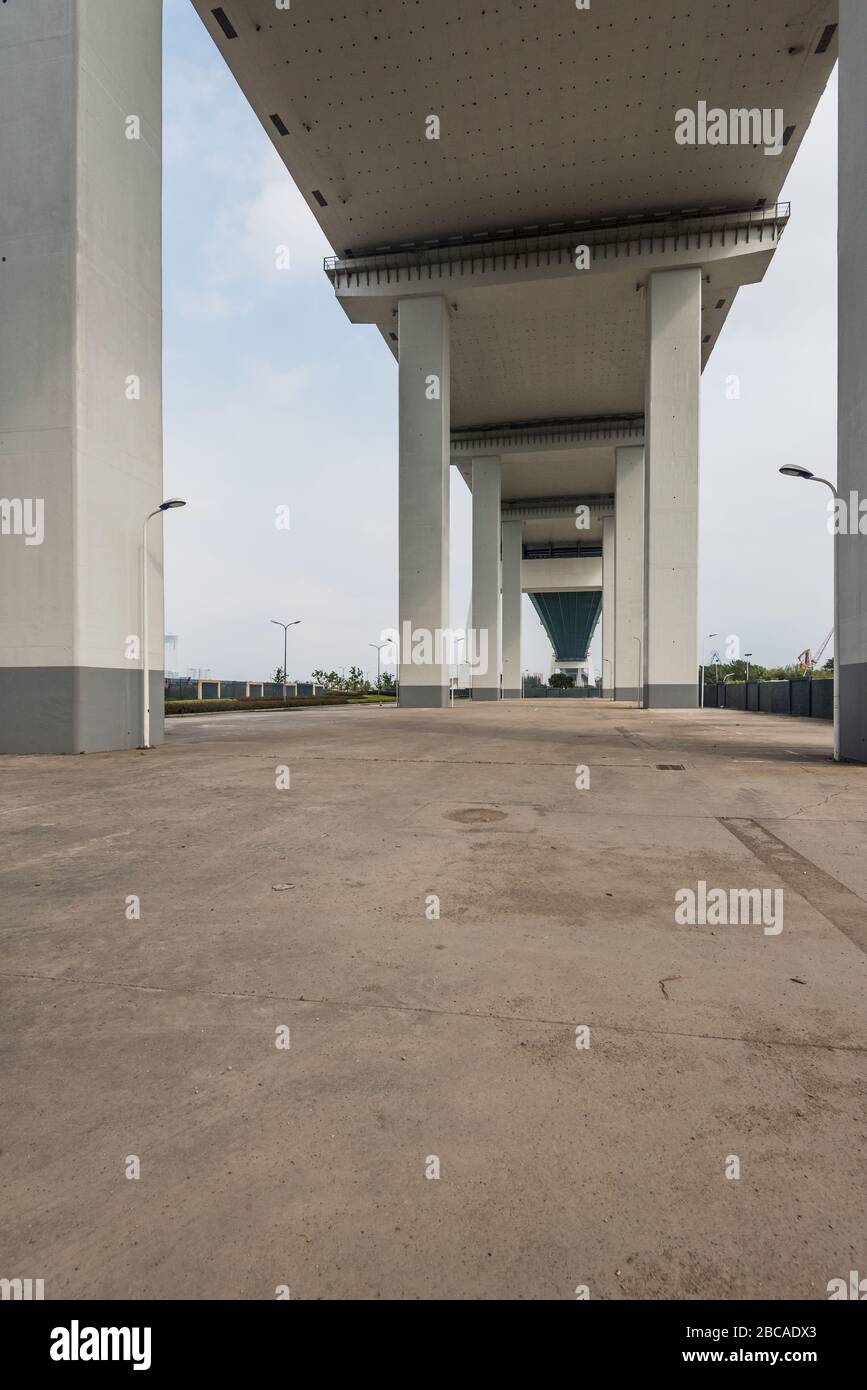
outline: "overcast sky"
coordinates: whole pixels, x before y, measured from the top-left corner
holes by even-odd
[[[375,674],[377,656],[368,646],[397,621],[397,367],[374,327],[350,326],[321,268],[330,248],[188,0],[166,0],[164,261],[166,489],[190,505],[166,519],[166,629],[178,636],[178,666],[228,678],[262,678],[282,660],[282,635],[268,619],[303,619],[290,635],[289,676],[356,664]],[[807,646],[816,649],[832,625],[832,556],[824,489],[779,478],[779,465],[792,461],[834,478],[836,469],[836,74],[808,131],[783,196],[792,201],[792,219],[763,284],[741,290],[702,379],[701,632],[733,635],[764,664],[788,664]],[[470,496],[452,469],[452,625],[465,624],[469,599]],[[547,673],[551,649],[526,597],[523,666]],[[291,269],[276,268],[275,248],[290,247]],[[274,525],[278,507],[291,508],[290,530]],[[726,382],[738,376],[741,399],[728,399]]]

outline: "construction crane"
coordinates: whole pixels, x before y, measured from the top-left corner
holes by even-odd
[[[811,654],[811,649],[807,649],[798,655],[798,663],[810,671],[815,668],[833,637],[834,629],[832,628],[829,632],[813,658]]]

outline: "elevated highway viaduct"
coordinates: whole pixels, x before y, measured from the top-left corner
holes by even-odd
[[[867,5],[851,0],[625,0],[579,8],[569,0],[509,0],[490,4],[273,0],[192,1],[333,249],[324,269],[350,321],[376,325],[399,370],[399,630],[448,632],[449,467],[457,467],[473,492],[473,627],[486,630],[489,665],[473,679],[478,699],[520,693],[520,593],[539,546],[560,547],[562,588],[547,593],[589,593],[577,568],[599,559],[605,690],[655,709],[696,704],[700,377],[740,290],[761,284],[790,216],[780,190],[840,53],[840,291],[839,488],[865,491],[867,460]],[[14,0],[0,9],[0,188],[0,453],[4,497],[45,499],[45,544],[4,537],[0,550],[2,748],[31,751],[135,745],[142,697],[123,644],[137,630],[141,517],[161,499],[160,390],[160,0]],[[867,761],[867,559],[859,536],[842,537],[838,653],[842,756]],[[401,651],[400,700],[435,708],[448,701],[448,661],[435,643],[422,663]],[[155,615],[147,641],[156,693],[162,661],[160,538],[153,532],[147,562]],[[142,136],[132,160],[123,120],[140,112]],[[128,376],[139,381],[138,407],[127,409]]]

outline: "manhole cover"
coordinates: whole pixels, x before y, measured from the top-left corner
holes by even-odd
[[[471,807],[465,809],[449,812],[447,818],[456,822],[469,825],[484,824],[505,819],[508,813],[488,807]]]
[[[412,833],[463,835],[471,830],[496,835],[524,835],[536,833],[539,829],[540,809],[532,804],[506,801],[482,803],[438,800],[423,803],[408,817],[402,816],[399,828]]]

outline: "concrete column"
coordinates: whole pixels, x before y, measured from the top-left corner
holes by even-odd
[[[616,541],[615,536],[615,517],[605,517],[602,524],[603,536],[602,546],[603,551],[602,624],[602,688],[603,698],[611,699],[614,695],[615,675],[616,593],[615,566]]]
[[[449,610],[450,330],[447,303],[441,296],[400,300],[399,310],[399,529],[400,705],[418,707],[445,707],[448,703],[448,651],[444,646]]]
[[[867,763],[867,537],[852,532],[851,491],[862,501],[867,495],[867,279],[864,269],[864,247],[867,242],[867,9],[862,0],[839,0],[839,215],[838,260],[839,293],[838,314],[838,492],[846,499],[851,533],[837,536],[839,572],[839,609],[835,639],[835,680],[839,682],[840,757]]]
[[[641,657],[644,638],[644,605],[643,601],[645,557],[644,498],[644,446],[629,446],[616,449],[615,516],[615,697],[618,701],[638,701],[641,678]]]
[[[498,457],[472,460],[472,635],[468,639],[468,646],[474,645],[480,668],[472,677],[472,699],[477,700],[498,700],[500,696],[500,550],[501,506],[500,461]]]
[[[161,0],[29,0],[0,6],[0,745],[0,752],[75,752],[134,747],[141,741],[141,534],[144,517],[163,500],[161,421]],[[151,742],[162,737],[164,645],[161,520],[149,524]]]
[[[697,593],[698,553],[699,409],[701,312],[701,271],[694,268],[653,273],[648,280],[648,337],[645,423],[646,437],[645,496],[645,602],[644,683],[647,708],[694,708],[698,701],[698,612]]]
[[[522,698],[521,636],[522,604],[522,570],[523,524],[519,521],[506,521],[501,523],[502,547],[502,643],[503,699]]]

